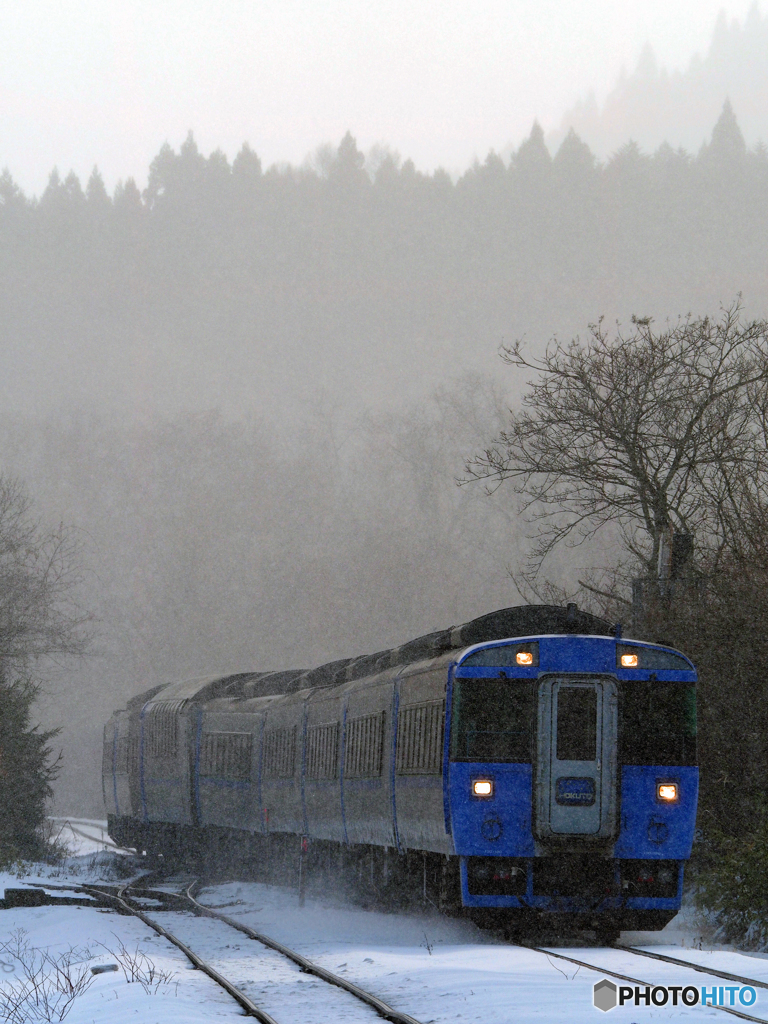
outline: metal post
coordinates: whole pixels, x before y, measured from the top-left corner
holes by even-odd
[[[308,847],[308,840],[306,836],[300,836],[300,843],[299,870],[299,907],[303,907],[305,903],[306,875],[306,858]]]

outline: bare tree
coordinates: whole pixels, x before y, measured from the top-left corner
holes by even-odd
[[[519,498],[520,511],[535,524],[535,540],[528,571],[534,579],[547,555],[562,541],[579,544],[612,522],[620,529],[627,552],[650,574],[656,568],[661,538],[669,528],[698,535],[696,541],[715,555],[729,546],[738,530],[745,494],[760,508],[768,417],[768,321],[744,321],[738,300],[714,319],[689,316],[658,331],[649,318],[632,318],[632,331],[608,334],[602,321],[590,326],[586,343],[577,337],[566,345],[555,339],[540,360],[526,358],[521,343],[502,349],[502,359],[516,368],[536,371],[520,412],[512,412],[510,424],[484,451],[467,462],[467,480],[485,480],[489,492],[509,481]]]
[[[88,625],[91,617],[79,607],[75,597],[80,578],[77,545],[72,532],[63,526],[48,530],[33,516],[31,500],[18,481],[0,475],[0,665],[6,672],[27,670],[42,657],[53,657],[83,654],[89,642]]]

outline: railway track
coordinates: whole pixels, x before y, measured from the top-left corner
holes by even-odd
[[[91,897],[97,902],[134,916],[181,951],[189,961],[229,994],[247,1014],[265,1024],[280,1024],[273,1016],[257,1004],[240,988],[200,956],[186,943],[147,914],[139,900],[150,900],[161,904],[158,909],[190,912],[197,916],[217,920],[278,953],[298,966],[302,972],[312,975],[348,993],[372,1009],[382,1018],[394,1024],[421,1024],[415,1018],[394,1008],[372,993],[324,968],[283,944],[199,902],[193,895],[200,883],[195,879],[181,893],[152,888],[146,883],[157,876],[150,875],[119,886],[99,885],[50,885],[42,883],[31,883],[38,889],[60,890],[81,893]]]
[[[768,982],[748,978],[696,964],[686,960],[652,952],[635,947],[614,944],[614,948],[626,951],[636,955],[652,958],[663,962],[685,967],[701,973],[742,984],[746,984],[768,990]]]
[[[97,903],[125,914],[132,914],[179,949],[197,969],[201,970],[232,997],[246,1014],[265,1024],[280,1024],[279,1020],[196,952],[194,939],[186,942],[155,920],[148,911],[167,911],[189,914],[221,923],[292,962],[302,973],[311,975],[350,994],[383,1018],[397,1024],[418,1024],[415,1018],[391,1006],[373,994],[308,959],[296,951],[212,907],[207,906],[197,897],[197,881],[186,884],[180,892],[158,887],[162,882],[162,876],[149,874],[122,885],[52,885],[37,883],[38,888],[63,890],[89,896]],[[596,981],[601,975],[631,985],[653,988],[660,985],[679,985],[686,972],[691,972],[690,985],[698,980],[697,975],[767,991],[768,981],[680,957],[617,943],[610,947],[578,951],[520,943],[520,948],[594,972]],[[768,1012],[762,1017],[721,1003],[710,1008],[756,1024],[768,1024]],[[636,976],[629,958],[639,964],[640,960],[656,962],[660,970],[654,971],[654,980]]]
[[[768,982],[719,970],[683,959],[662,954],[655,953],[635,947],[616,944],[608,948],[636,956],[649,958],[665,964],[669,964],[688,970],[755,988],[768,989]],[[525,944],[520,947],[582,967],[603,975],[644,987],[654,988],[659,982],[651,982],[619,972],[615,969],[566,955],[548,947],[541,947]],[[722,1004],[710,1004],[712,1008],[727,1013],[740,1019],[761,1024],[766,1024],[766,1018],[754,1016]]]

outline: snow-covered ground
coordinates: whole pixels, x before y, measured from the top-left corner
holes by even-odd
[[[354,907],[331,895],[299,906],[296,891],[254,883],[232,882],[205,889],[199,898],[308,956],[426,1024],[526,1024],[535,1022],[581,1024],[607,1019],[592,1003],[593,986],[603,975],[530,950],[515,947],[463,920],[443,918],[436,913],[381,913]],[[3,910],[0,916],[0,942],[22,929],[29,944],[57,956],[74,947],[81,968],[118,963],[119,970],[93,976],[89,989],[75,999],[66,1020],[71,1024],[137,1024],[191,1024],[213,1020],[243,1020],[242,1010],[220,988],[190,965],[180,952],[137,920],[93,907],[46,907]],[[278,954],[217,921],[163,911],[155,917],[283,1024],[328,1024],[379,1021],[375,1012],[344,992],[304,973]],[[693,949],[701,943],[693,919],[682,919],[657,935],[624,935],[622,939],[718,969],[768,981],[768,960],[731,952]],[[31,881],[76,882],[114,880],[116,853],[105,851],[101,823],[72,822],[74,827],[94,838],[73,837],[74,854],[61,869],[41,867],[25,877],[0,873],[0,887],[17,887]],[[556,952],[654,984],[680,985],[725,984],[711,977],[616,950],[577,948]],[[719,1009],[669,1007],[616,1007],[607,1018],[627,1022],[729,1018]],[[0,950],[0,992],[19,982],[19,966]],[[143,949],[145,982],[130,981],[130,956]],[[743,1012],[768,1021],[768,990],[759,990],[756,1004]],[[145,979],[149,963],[156,974],[152,982]]]
[[[71,852],[73,856],[86,855],[105,850],[117,850],[113,841],[107,833],[107,821],[89,819],[62,817],[49,817],[52,828],[52,839],[61,839]]]

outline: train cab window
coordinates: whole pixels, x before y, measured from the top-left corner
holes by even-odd
[[[597,691],[592,687],[561,686],[558,691],[557,704],[557,756],[559,760],[592,762],[596,760],[597,731]]]
[[[696,765],[696,687],[689,683],[651,681],[624,682],[620,687],[620,760],[624,765]]]
[[[621,644],[617,644],[617,668],[638,668],[650,671],[691,671],[692,667],[686,658],[675,652],[658,648]]]
[[[466,656],[461,663],[462,668],[469,667],[474,668],[537,667],[539,663],[539,641],[530,641],[522,644],[506,644],[488,648],[482,648]]]
[[[535,721],[535,682],[526,680],[466,678],[454,681],[451,738],[451,759],[455,761],[531,763],[532,739]]]

